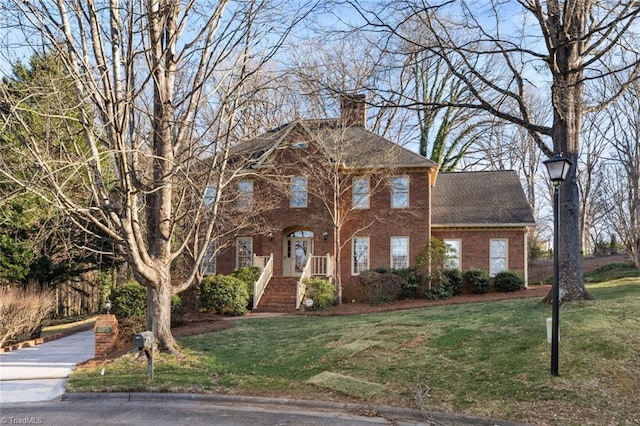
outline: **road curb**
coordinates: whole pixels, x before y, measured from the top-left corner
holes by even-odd
[[[490,426],[523,426],[523,424],[509,421],[492,419],[488,418],[418,410],[405,408],[367,404],[346,403],[323,401],[302,400],[282,398],[271,398],[247,396],[179,393],[126,392],[104,393],[97,392],[93,393],[66,393],[61,396],[61,401],[140,401],[159,402],[168,401],[175,402],[179,401],[190,402],[244,405],[255,405],[279,407],[285,406],[290,408],[309,409],[364,415],[372,417],[382,417],[395,420],[410,420],[432,424]]]

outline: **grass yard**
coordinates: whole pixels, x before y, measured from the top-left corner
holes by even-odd
[[[157,358],[154,382],[146,385],[146,362],[130,354],[106,364],[77,370],[67,383],[68,391],[173,391],[274,396],[305,399],[345,400],[500,418],[536,424],[640,424],[640,277],[629,277],[587,285],[597,301],[576,303],[561,307],[560,377],[552,378],[550,374],[550,346],[546,341],[545,321],[551,309],[534,299],[443,306],[368,315],[324,317],[298,316],[235,321],[232,329],[179,339],[185,354],[179,359],[163,354]],[[99,375],[103,366],[107,374]]]

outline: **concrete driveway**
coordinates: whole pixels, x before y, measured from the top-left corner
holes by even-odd
[[[46,401],[60,397],[65,391],[65,382],[77,364],[85,361],[94,358],[95,343],[93,330],[76,333],[56,340],[52,340],[36,346],[22,348],[9,352],[0,353],[0,403]]]

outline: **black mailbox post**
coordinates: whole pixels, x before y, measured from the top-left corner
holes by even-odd
[[[135,335],[133,340],[134,346],[140,351],[144,351],[147,359],[147,372],[148,380],[153,380],[153,360],[155,341],[155,337],[152,331],[146,331]]]

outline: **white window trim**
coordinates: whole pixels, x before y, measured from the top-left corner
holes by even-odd
[[[459,250],[457,250],[457,254],[456,259],[457,259],[458,267],[454,269],[457,269],[462,270],[462,239],[460,238],[446,238],[442,240],[446,247],[449,241],[456,241],[458,242]],[[443,266],[447,267],[446,260],[450,260],[448,259],[445,260],[445,265]]]
[[[292,176],[290,183],[291,192],[290,203],[290,208],[308,208],[308,180],[306,176]],[[294,193],[301,193],[302,195],[303,191],[294,191],[294,180],[297,179],[304,180],[304,202],[299,204],[298,205],[294,204]],[[302,201],[302,198],[299,199]]]
[[[370,237],[366,236],[357,236],[352,238],[351,249],[351,272],[353,276],[359,275],[362,271],[370,269],[371,248],[370,245]],[[366,267],[361,270],[356,271],[355,258],[355,250],[356,240],[366,240],[367,254]]]
[[[235,264],[236,270],[244,266],[252,266],[253,262],[253,237],[241,236],[236,238],[235,250],[236,250],[235,257]],[[240,263],[240,257],[239,244],[241,240],[249,241],[249,264],[241,266]]]
[[[355,209],[370,209],[370,191],[371,193],[370,178],[368,177],[354,177],[352,183],[352,207]],[[366,196],[365,193],[360,194],[355,192],[356,183],[360,181],[366,182],[366,190]],[[356,198],[356,195],[364,195],[361,200],[361,197]],[[357,202],[361,201],[362,205]]]
[[[410,251],[409,244],[410,238],[407,236],[391,236],[390,239],[390,265],[391,269],[404,269],[410,267]],[[402,239],[406,241],[406,252],[404,256],[406,257],[406,265],[402,268],[394,268],[394,262],[393,243],[394,239]]]
[[[491,250],[493,240],[494,241],[505,241],[505,265],[504,272],[509,270],[509,238],[491,238],[489,242],[489,273],[490,277],[494,277],[497,273],[503,271],[494,271],[493,266],[493,261],[494,257]]]
[[[397,176],[392,177],[391,191],[391,195],[390,200],[391,208],[396,209],[405,209],[410,207],[410,181],[409,176],[405,175]],[[395,191],[395,187],[394,183],[395,179],[401,179],[399,178],[406,179],[406,205],[399,206],[395,206],[394,204],[395,196],[394,198]]]

